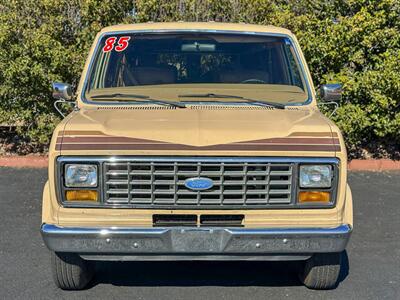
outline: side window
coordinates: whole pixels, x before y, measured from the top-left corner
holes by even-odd
[[[96,68],[92,74],[89,80],[89,84],[88,85],[89,89],[95,89],[101,87],[99,84],[101,71],[103,64],[104,66],[104,61],[105,55],[100,52],[98,52],[94,62],[94,65],[101,66],[97,68]]]
[[[288,84],[288,77],[286,63],[284,59],[284,55],[282,49],[280,45],[276,45],[270,49],[271,69],[272,78],[271,83],[274,84],[284,84],[282,85]]]
[[[114,55],[114,56],[109,52],[107,53],[99,52],[95,60],[95,63],[98,67],[95,69],[93,74],[90,79],[89,85],[90,89],[106,88],[115,86],[116,68],[116,62],[115,62],[118,57]]]
[[[295,59],[295,55],[294,50],[290,43],[285,43],[284,48],[285,56],[287,61],[288,67],[288,69],[290,73],[290,81],[291,85],[297,86],[301,88],[302,89],[304,89],[304,85],[301,74],[300,73],[300,67],[298,64],[297,60]]]

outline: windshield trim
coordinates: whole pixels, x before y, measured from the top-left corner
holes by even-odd
[[[109,35],[124,34],[147,33],[155,34],[176,33],[207,33],[230,34],[257,35],[287,38],[293,47],[297,60],[299,64],[302,77],[303,77],[307,92],[308,99],[301,103],[285,104],[285,106],[303,106],[311,104],[313,100],[310,85],[305,67],[301,58],[298,48],[290,35],[283,33],[272,33],[266,32],[246,31],[226,30],[188,29],[159,29],[155,30],[151,29],[152,30],[130,30],[116,31],[104,32],[99,35],[97,39],[97,43],[92,53],[91,57],[85,76],[80,94],[80,99],[84,104],[105,105],[116,105],[115,101],[104,102],[100,103],[96,101],[86,99],[85,94],[88,85],[89,77],[93,70],[96,54],[100,46],[100,42],[102,38]]]

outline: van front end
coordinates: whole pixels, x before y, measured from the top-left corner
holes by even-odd
[[[63,289],[84,289],[94,275],[93,261],[100,260],[124,261],[129,260],[288,260],[302,261],[299,278],[308,288],[327,289],[337,286],[342,257],[353,228],[352,196],[347,181],[347,156],[343,138],[338,128],[318,110],[313,85],[307,66],[296,39],[289,31],[274,27],[238,24],[198,23],[151,23],[108,27],[99,33],[92,47],[74,100],[69,84],[56,83],[54,95],[59,98],[76,101],[76,107],[55,129],[49,153],[49,179],[44,188],[41,233],[45,243],[52,253],[52,268],[56,285]],[[325,99],[336,100],[340,93],[338,85],[327,85],[323,87]]]

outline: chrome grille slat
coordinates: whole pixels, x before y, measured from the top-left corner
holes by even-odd
[[[269,175],[272,176],[287,176],[291,175],[291,172],[277,171],[271,171]]]
[[[124,184],[128,184],[128,180],[112,180],[114,179],[110,180],[107,182],[105,183],[108,185],[115,185]]]
[[[117,175],[127,175],[128,173],[127,171],[119,170],[117,171],[107,172],[106,175],[112,175],[110,176]]]
[[[129,193],[128,189],[114,189],[112,190],[107,190],[106,193],[109,194],[127,194]]]
[[[134,158],[130,160],[114,162],[104,161],[103,186],[105,190],[103,200],[106,204],[115,205],[129,205],[147,207],[175,207],[196,208],[206,206],[227,208],[232,207],[241,207],[245,208],[292,204],[294,163],[269,162],[237,161],[221,160],[221,162],[211,161],[182,160],[164,159],[135,161]],[[194,191],[185,187],[185,180],[194,177],[206,177],[213,180],[214,186],[208,190],[200,191]]]

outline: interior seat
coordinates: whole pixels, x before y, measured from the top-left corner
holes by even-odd
[[[238,69],[234,70],[222,70],[219,75],[219,81],[222,83],[238,83],[251,79],[256,79],[261,80],[267,83],[269,82],[269,76],[268,72],[260,70]]]
[[[171,66],[165,66],[161,67],[135,67],[131,69],[125,69],[124,76],[124,80],[125,86],[142,85],[167,84],[176,83],[177,77],[177,71],[175,67]]]

